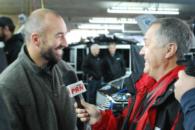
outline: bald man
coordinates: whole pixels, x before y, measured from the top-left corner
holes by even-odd
[[[87,77],[88,86],[87,89],[87,98],[88,102],[93,103],[91,104],[96,104],[96,94],[99,87],[100,89],[101,83],[101,79],[102,75],[101,68],[101,60],[99,56],[100,50],[99,45],[97,44],[92,44],[90,47],[90,52],[86,58],[85,58],[83,63],[82,66],[84,73]]]
[[[8,115],[12,130],[76,130],[76,118],[75,113],[73,107],[73,101],[69,97],[68,93],[64,84],[65,79],[65,75],[67,71],[71,70],[71,67],[66,64],[62,59],[63,49],[67,47],[67,44],[65,36],[66,32],[67,32],[66,25],[63,19],[60,15],[53,11],[48,9],[39,9],[32,12],[24,26],[25,40],[25,44],[21,50],[19,57],[1,74],[0,79],[0,95],[3,99],[8,109]]]

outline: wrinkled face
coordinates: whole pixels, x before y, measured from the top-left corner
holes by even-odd
[[[165,47],[162,47],[159,45],[161,41],[158,41],[155,34],[156,30],[161,26],[157,24],[155,24],[151,26],[146,33],[144,39],[145,43],[144,47],[140,50],[140,55],[143,55],[145,60],[145,63],[144,72],[149,74],[149,75],[153,77],[156,76],[156,75],[164,61],[165,61]]]
[[[116,45],[114,44],[110,44],[108,47],[109,53],[112,55],[114,55],[116,51]]]
[[[63,51],[64,48],[67,47],[67,44],[65,36],[67,31],[66,26],[62,18],[55,18],[55,20],[49,22],[49,25],[46,30],[44,36],[42,36],[41,44],[40,49],[40,54],[43,59],[49,62],[56,63],[62,59]]]

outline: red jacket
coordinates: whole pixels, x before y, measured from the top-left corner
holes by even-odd
[[[173,84],[176,79],[177,79],[177,75],[178,71],[184,69],[184,67],[178,66],[164,76],[157,82],[146,74],[143,74],[141,78],[136,84],[136,97],[133,104],[133,108],[131,112],[130,117],[128,121],[128,129],[131,130],[154,130],[155,128],[159,128],[159,130],[183,130],[182,119],[183,121],[183,116],[180,107],[179,103],[177,101],[174,96],[173,89]],[[127,116],[128,110],[132,104],[133,98],[129,98],[129,103],[127,108],[123,110],[122,114],[116,117],[113,114],[111,110],[101,111],[102,116],[101,120],[92,126],[92,130],[121,130],[122,125],[124,120]]]

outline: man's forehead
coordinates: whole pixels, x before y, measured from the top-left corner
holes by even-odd
[[[64,36],[67,32],[67,29],[65,24],[63,23],[57,25],[53,24],[49,24],[51,25],[47,28],[51,28],[49,29],[51,33],[52,32],[53,32],[55,36],[56,35],[59,35],[64,34]]]
[[[144,37],[144,42],[146,43],[151,41],[151,39],[147,37]]]
[[[148,42],[150,38],[150,34],[149,30],[145,33],[144,38],[145,43],[147,40]]]
[[[158,29],[159,29],[160,25],[158,24],[153,24],[155,25],[151,25],[149,29],[147,31],[144,36],[144,41],[148,41],[156,36],[154,35],[156,34]]]

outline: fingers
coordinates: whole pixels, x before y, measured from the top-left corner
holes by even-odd
[[[84,99],[81,99],[81,105],[85,108],[87,108],[88,104],[89,103],[86,103]],[[75,109],[76,108],[78,108],[78,105],[76,101],[74,104]]]
[[[99,114],[94,105],[88,103],[83,100],[81,100],[81,103],[84,108],[85,109],[79,108],[77,103],[74,104],[76,113],[78,118],[81,118],[79,119],[83,122],[88,122],[89,120],[89,123],[92,119],[93,118],[97,118],[97,115],[99,118],[99,115],[96,114]]]
[[[92,104],[87,103],[84,99],[81,99],[81,104],[84,108],[88,110],[90,107],[91,109]]]
[[[77,113],[77,117],[81,118],[85,118],[89,117],[89,114],[85,112],[83,113]]]
[[[78,105],[75,101],[74,106],[76,109],[78,106]]]
[[[89,119],[89,114],[85,109],[81,109],[77,108],[76,111],[78,119],[79,117],[81,121],[84,122],[89,121],[90,117]]]
[[[185,76],[185,74],[184,70],[180,70],[182,71],[179,71],[178,76],[180,79],[184,74]]]
[[[78,114],[87,113],[85,109],[76,108],[76,113]]]
[[[82,104],[84,108],[87,108],[89,104],[86,102],[85,101],[83,98],[81,101],[81,105]]]
[[[83,118],[84,117],[89,116],[88,111],[87,113],[86,109],[84,109],[78,108],[78,104],[75,102],[74,104],[75,110],[79,118]],[[81,100],[81,104],[85,107],[84,108],[86,108],[86,106],[89,104],[87,103],[83,100]]]
[[[83,122],[88,122],[89,121],[89,117],[85,117],[87,118],[81,118],[79,119]]]

